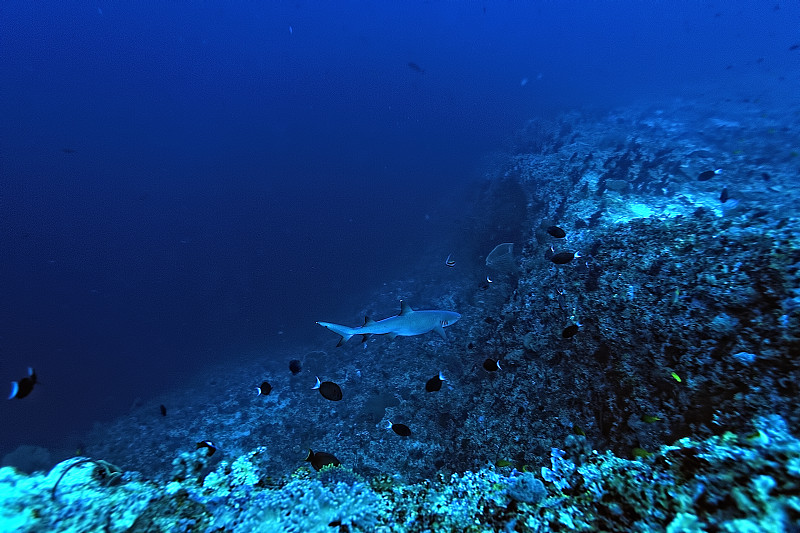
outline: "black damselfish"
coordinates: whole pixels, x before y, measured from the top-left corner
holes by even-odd
[[[566,232],[561,228],[557,226],[551,226],[546,229],[548,234],[556,238],[563,238],[566,236]]]
[[[342,463],[332,454],[324,452],[313,452],[310,448],[308,454],[304,461],[310,462],[313,468],[318,471],[325,466],[329,465],[338,466]]]
[[[566,327],[562,332],[562,338],[566,339],[570,338],[574,336],[578,333],[579,329],[579,325],[575,324]]]
[[[272,389],[272,387],[270,383],[266,381],[265,381],[258,387],[257,388],[257,395],[269,395]]]
[[[493,372],[500,370],[501,368],[499,364],[499,360],[495,360],[488,357],[483,363],[483,367],[486,371]]]
[[[289,366],[290,372],[291,370],[292,375],[296,375],[301,372],[302,368],[301,362],[295,359],[290,361]]]
[[[206,448],[207,450],[206,454],[210,457],[215,453],[217,449],[215,445],[209,440],[205,440],[196,443],[196,449]]]
[[[329,400],[333,401],[337,401],[341,400],[343,396],[341,388],[336,384],[332,382],[328,381],[321,382],[317,376],[315,386],[311,389],[318,389],[323,397]]]
[[[707,181],[711,179],[716,175],[720,174],[722,171],[722,169],[717,169],[715,170],[709,170],[701,172],[698,176],[698,181]]]
[[[29,367],[27,376],[20,379],[19,381],[11,382],[11,390],[8,399],[20,399],[24,398],[30,394],[35,386],[38,382],[37,376],[33,368]]]
[[[403,424],[397,424],[393,423],[389,420],[387,423],[386,429],[390,429],[400,436],[405,437],[409,437],[412,433],[409,427]]]
[[[433,392],[440,391],[443,383],[445,379],[441,371],[437,375],[428,380],[425,387],[427,392]]]
[[[553,263],[560,265],[566,264],[570,262],[575,258],[582,257],[578,252],[560,252],[553,255],[550,259]]]

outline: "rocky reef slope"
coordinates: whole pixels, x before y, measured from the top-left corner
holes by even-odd
[[[187,389],[136,408],[129,416],[94,430],[84,451],[97,461],[63,462],[48,474],[26,477],[5,468],[0,482],[21,532],[95,526],[113,531],[430,531],[664,530],[673,531],[731,530],[746,527],[775,530],[798,527],[797,448],[800,335],[800,154],[797,110],[742,100],[675,100],[599,113],[570,113],[550,122],[532,121],[474,189],[472,210],[454,224],[452,267],[441,257],[426,257],[410,278],[387,283],[359,314],[383,319],[402,298],[417,308],[456,310],[463,315],[444,341],[434,335],[333,346],[311,346],[264,361],[231,365]],[[334,453],[344,466],[313,471],[302,462],[309,448]],[[310,389],[316,375],[340,384],[344,400],[332,403]],[[262,398],[230,384],[266,379],[274,386],[270,395]],[[514,243],[511,261],[485,261],[494,246]],[[387,420],[408,425],[412,435],[405,438],[385,429]],[[440,391],[427,392],[424,383],[441,371],[446,379]],[[212,438],[219,451],[211,457],[194,443]],[[293,376],[286,368],[290,358],[301,359],[303,371]],[[169,417],[154,416],[161,402],[171,404]]]

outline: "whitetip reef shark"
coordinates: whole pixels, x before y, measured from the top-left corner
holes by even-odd
[[[401,310],[399,314],[379,321],[374,321],[365,316],[365,321],[363,326],[353,328],[346,326],[325,322],[316,323],[332,331],[341,337],[336,347],[342,345],[355,335],[361,335],[364,343],[372,334],[386,335],[391,339],[397,336],[414,336],[434,331],[446,340],[446,335],[443,328],[453,324],[461,318],[460,314],[452,311],[432,310],[423,310],[415,311],[405,302],[401,300]]]

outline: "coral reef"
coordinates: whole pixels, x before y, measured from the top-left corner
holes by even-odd
[[[22,533],[40,531],[205,531],[210,532],[265,531],[308,532],[337,530],[402,532],[447,531],[556,531],[566,529],[581,531],[708,531],[783,531],[800,524],[800,442],[789,434],[784,420],[776,415],[756,419],[753,431],[745,436],[727,433],[699,441],[686,437],[639,460],[622,459],[609,452],[592,452],[579,466],[560,449],[552,450],[551,465],[542,469],[545,483],[533,474],[508,467],[489,467],[411,485],[383,475],[368,482],[344,467],[324,467],[318,474],[303,467],[279,484],[270,487],[255,460],[261,449],[237,458],[232,463],[220,462],[215,470],[203,478],[157,484],[126,472],[117,484],[106,484],[92,463],[74,459],[59,464],[48,474],[25,475],[8,466],[0,470],[0,530]],[[53,497],[53,482],[68,468],[80,462],[72,474],[63,478],[59,497]]]
[[[71,514],[63,505],[86,506],[85,518],[114,530],[158,528],[161,519],[175,530],[235,531],[266,524],[283,530],[418,531],[542,531],[567,529],[617,531],[775,530],[797,528],[797,443],[789,434],[800,431],[800,362],[800,247],[796,110],[721,99],[716,102],[680,100],[624,108],[608,113],[568,113],[551,122],[532,122],[516,139],[513,150],[475,187],[475,211],[461,222],[453,239],[455,266],[444,265],[444,257],[431,257],[405,280],[388,281],[356,315],[385,316],[404,298],[416,307],[450,309],[463,315],[444,340],[437,337],[376,338],[335,349],[313,345],[264,358],[233,360],[169,398],[156,398],[113,423],[96,427],[82,452],[118,465],[127,472],[119,485],[104,485],[92,463],[78,465],[61,482],[72,484],[85,477],[86,498],[81,502],[32,498],[54,484],[53,473],[25,476],[4,468],[2,482],[19,501],[9,499],[9,508],[21,509],[32,529]],[[503,242],[514,243],[514,268],[508,275],[487,277],[486,255]],[[344,466],[313,473],[302,462],[309,448],[334,454]],[[317,374],[337,383],[345,393],[342,402],[329,402],[310,389]],[[90,508],[95,500],[118,501],[128,490],[138,495],[120,503],[120,512]],[[238,384],[255,381],[273,384],[270,396],[256,396]],[[197,441],[212,439],[219,450],[213,457],[190,450]],[[404,438],[384,429],[386,420],[408,425],[413,434]],[[447,377],[440,391],[426,392],[424,383],[441,371]],[[488,372],[481,364],[488,358],[500,362],[500,371]],[[560,265],[550,259],[561,251],[574,257]],[[170,417],[157,416],[159,403],[170,404]],[[300,359],[302,370],[293,375],[286,364]],[[75,494],[81,487],[59,486],[58,494]],[[554,224],[565,230],[562,239],[547,232]],[[698,180],[700,173],[718,169],[709,180]]]

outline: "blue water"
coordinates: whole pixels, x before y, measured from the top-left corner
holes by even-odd
[[[574,109],[602,109],[646,98],[738,88],[756,97],[779,84],[798,69],[800,6],[787,2],[238,2],[6,2],[0,4],[0,382],[18,380],[33,365],[41,382],[30,397],[0,404],[0,453],[21,445],[74,446],[94,421],[109,420],[127,411],[133,402],[176,387],[205,366],[250,350],[269,356],[299,343],[332,340],[313,321],[351,314],[384,282],[402,277],[430,250],[446,253],[459,217],[469,216],[467,199],[494,152],[506,149],[514,133],[530,119],[549,118]]]

